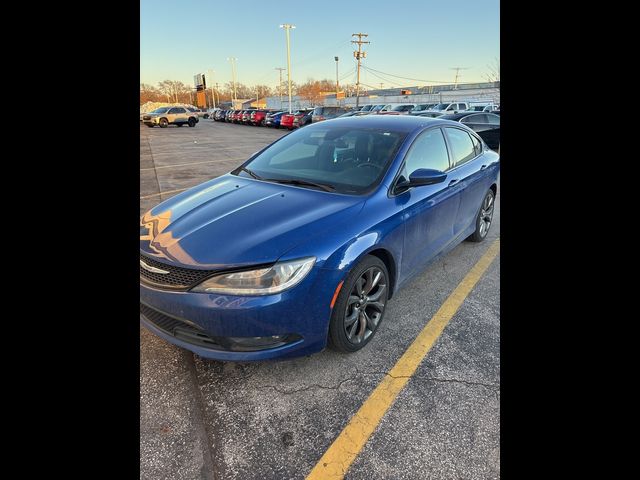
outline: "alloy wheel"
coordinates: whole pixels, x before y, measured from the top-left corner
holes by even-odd
[[[494,210],[494,195],[491,193],[486,196],[481,207],[480,216],[480,222],[479,226],[480,236],[482,237],[486,236],[490,227]]]
[[[366,269],[356,281],[348,297],[344,319],[344,328],[348,341],[357,345],[367,340],[376,329],[384,312],[386,300],[387,280],[384,272],[376,266]]]

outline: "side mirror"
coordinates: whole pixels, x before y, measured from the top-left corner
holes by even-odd
[[[396,186],[403,188],[431,185],[441,183],[445,181],[447,174],[441,171],[432,169],[418,169],[411,174],[409,180],[400,183]]]

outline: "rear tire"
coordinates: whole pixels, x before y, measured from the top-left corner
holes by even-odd
[[[377,257],[368,254],[351,270],[345,279],[332,312],[329,328],[328,343],[332,349],[345,353],[351,353],[361,349],[370,342],[384,317],[389,291],[389,275],[385,264]]]
[[[482,242],[487,237],[492,221],[495,204],[495,196],[492,189],[490,189],[485,196],[478,212],[475,222],[476,228],[475,232],[466,239],[473,242]]]

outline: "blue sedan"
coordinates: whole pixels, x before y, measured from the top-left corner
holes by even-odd
[[[386,306],[396,292],[433,260],[466,239],[477,242],[485,239],[492,222],[499,169],[499,155],[490,149],[475,132],[458,122],[407,116],[366,116],[323,121],[287,135],[261,150],[236,169],[164,201],[142,216],[140,234],[140,320],[145,327],[166,340],[206,358],[229,361],[245,361],[295,357],[321,351],[328,345],[341,352],[355,352],[371,342],[385,316]]]

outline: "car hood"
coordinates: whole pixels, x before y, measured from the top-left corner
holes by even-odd
[[[254,180],[228,174],[179,194],[160,204],[143,216],[140,231],[140,252],[157,259],[198,268],[219,269],[274,262],[289,250],[321,233],[337,228],[360,211],[364,204],[364,197],[337,194],[298,187]]]

